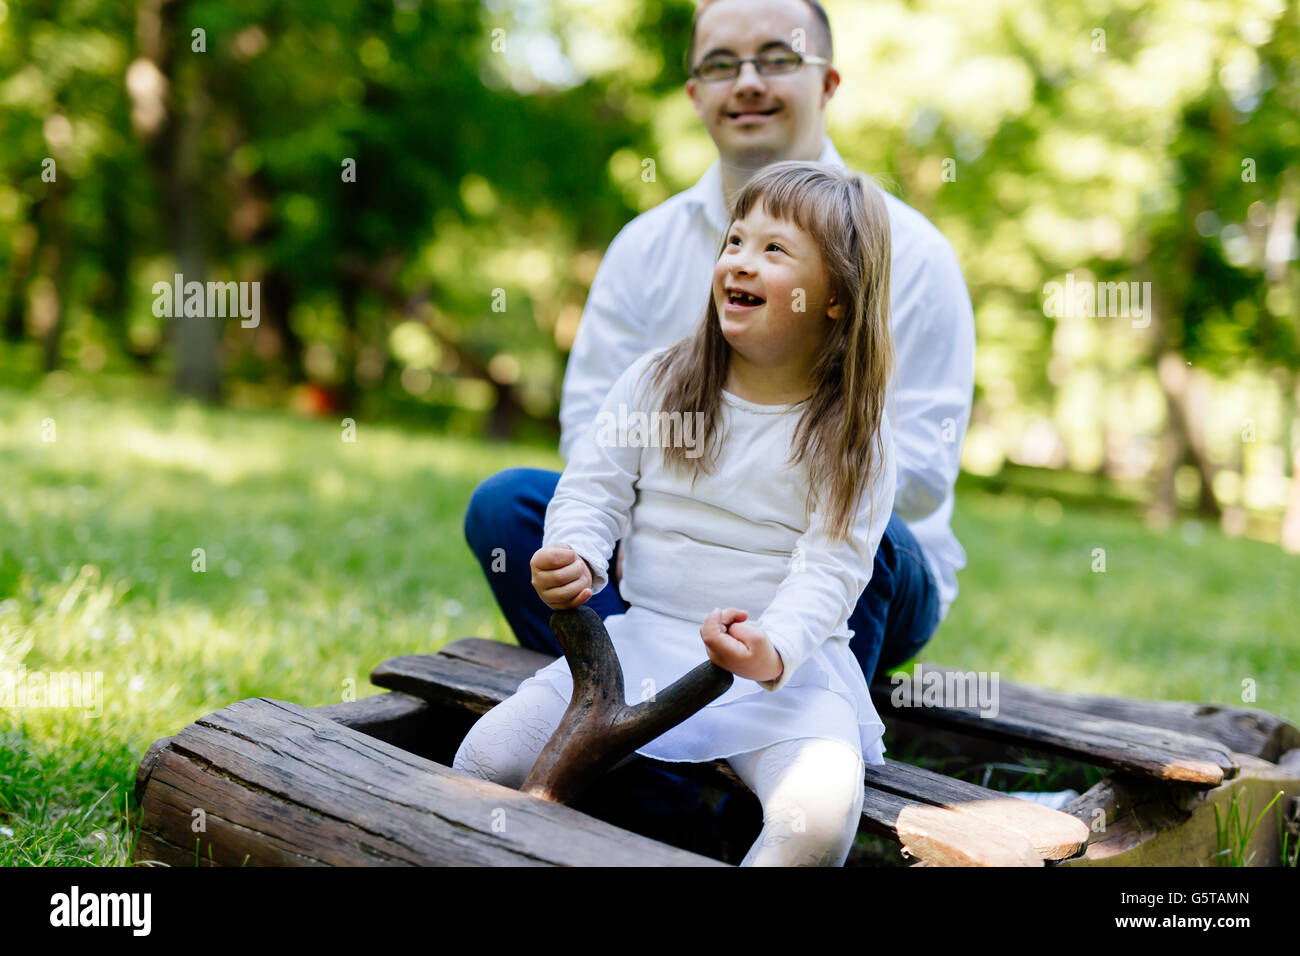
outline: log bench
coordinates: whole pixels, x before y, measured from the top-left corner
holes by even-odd
[[[466,637],[433,654],[397,657],[376,667],[370,679],[386,693],[311,709],[264,698],[238,702],[153,745],[142,760],[135,785],[143,825],[134,858],[178,865],[432,865],[718,865],[717,859],[657,840],[583,812],[619,799],[616,776],[654,766],[758,803],[724,760],[698,764],[666,763],[635,755],[589,803],[551,803],[449,770],[451,755],[473,722],[554,658],[518,646]],[[1257,813],[1281,789],[1278,812],[1291,814],[1300,795],[1300,730],[1274,714],[1250,709],[1067,694],[999,681],[997,716],[980,715],[974,707],[924,706],[885,681],[871,685],[891,752],[911,741],[969,756],[1005,759],[1027,748],[1112,772],[1059,811],[895,759],[865,770],[862,830],[895,842],[922,865],[1203,865],[1215,854],[1213,810],[1248,792]],[[1276,826],[1260,825],[1249,847],[1257,864],[1278,859]]]

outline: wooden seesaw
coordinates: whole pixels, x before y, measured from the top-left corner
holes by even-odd
[[[597,614],[586,607],[555,613],[550,620],[576,681],[570,707],[519,791],[450,770],[451,759],[470,726],[553,658],[516,646],[475,638],[461,639],[434,654],[397,657],[375,668],[370,680],[388,692],[315,709],[260,697],[234,703],[151,745],[138,768],[136,786],[141,826],[132,861],[182,865],[718,865],[743,855],[749,844],[725,848],[675,819],[652,819],[633,810],[628,794],[653,766],[691,778],[713,793],[730,793],[751,804],[758,833],[758,802],[724,760],[695,764],[657,762],[633,753],[725,692],[733,675],[706,660],[651,701],[627,707],[617,655]],[[1300,730],[1278,716],[1252,709],[1067,694],[1000,682],[997,714],[931,701],[878,680],[871,689],[891,751],[914,744],[933,755],[1006,762],[1029,750],[1112,772],[1059,811],[890,758],[883,767],[867,766],[861,830],[895,842],[921,865],[1009,866],[1080,865],[1215,865],[1220,851],[1214,809],[1258,812],[1282,792],[1244,850],[1253,865],[1277,865],[1281,856],[1279,830],[1295,844],[1300,803]],[[927,664],[926,669],[959,680],[963,673]]]

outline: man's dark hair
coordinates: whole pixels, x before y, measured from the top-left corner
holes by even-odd
[[[802,51],[811,55],[822,56],[828,60],[833,60],[833,47],[829,19],[821,3],[816,0],[802,0],[814,13],[813,33],[819,35],[809,38],[812,49]],[[693,15],[686,64],[688,70],[693,68],[696,31],[698,20],[705,9],[716,0],[700,0]]]

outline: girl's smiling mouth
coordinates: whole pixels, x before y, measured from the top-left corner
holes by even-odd
[[[724,309],[740,311],[761,307],[767,301],[762,297],[745,291],[737,287],[725,287],[724,292]]]

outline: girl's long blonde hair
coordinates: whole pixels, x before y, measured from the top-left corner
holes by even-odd
[[[815,240],[828,274],[829,291],[845,308],[843,318],[830,322],[827,341],[813,368],[813,390],[794,433],[789,463],[807,462],[810,489],[805,512],[815,506],[824,514],[832,541],[843,541],[850,535],[861,496],[884,461],[881,426],[894,360],[889,308],[890,237],[888,214],[878,187],[863,174],[820,163],[785,161],[769,165],[753,177],[737,194],[722,246],[735,220],[743,218],[760,200],[769,217],[793,222]],[[661,407],[686,414],[702,413],[701,454],[691,458],[681,442],[662,440],[666,466],[690,469],[693,484],[701,469],[712,474],[722,438],[717,433],[721,409],[721,393],[728,374],[730,347],[721,330],[712,290],[705,315],[696,333],[672,346],[649,367],[653,388],[660,389]],[[874,494],[869,505],[874,520]]]

